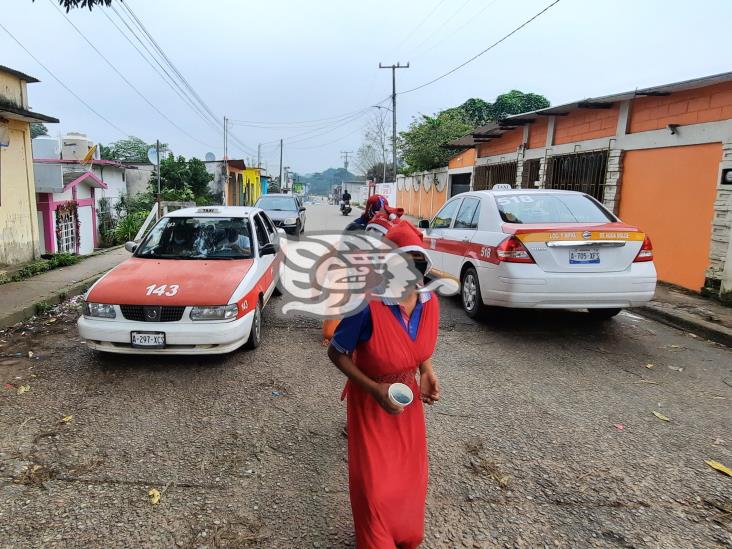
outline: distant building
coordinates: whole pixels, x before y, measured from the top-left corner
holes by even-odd
[[[40,251],[38,225],[37,221],[34,176],[31,147],[30,123],[59,123],[58,119],[30,111],[28,105],[27,84],[39,82],[36,78],[0,65],[0,264],[6,265],[27,262],[37,258]]]

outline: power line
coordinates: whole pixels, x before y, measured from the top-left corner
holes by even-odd
[[[562,0],[555,0],[539,12],[523,23],[485,49],[449,71],[421,85],[399,93],[404,94],[413,92],[428,86],[446,77],[467,65],[492,49],[529,24]]]
[[[131,134],[122,129],[97,111],[92,107],[83,99],[70,88],[45,65],[22,44],[0,21],[0,27],[37,63],[68,92],[87,108],[90,111],[113,128],[118,131],[121,136],[130,136]]]
[[[155,105],[127,79],[122,72],[117,69],[109,60],[80,30],[69,18],[53,0],[48,0],[76,31],[89,45],[130,88],[134,91],[152,108],[166,120],[184,134],[201,144],[205,146],[210,146],[189,133],[166,115]]]
[[[408,40],[434,13],[446,0],[440,0],[420,21],[420,22],[411,29],[398,44],[393,50],[398,53],[398,51]]]
[[[240,125],[245,126],[249,125],[258,127],[260,126],[264,127],[275,126],[279,127],[282,126],[289,127],[313,124],[330,121],[334,121],[338,119],[342,119],[361,112],[371,107],[365,108],[335,116],[317,119],[303,121],[283,122],[259,122],[253,121],[232,119],[231,122],[235,125]],[[384,102],[388,97],[378,102],[380,103]]]

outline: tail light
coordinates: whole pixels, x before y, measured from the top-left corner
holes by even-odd
[[[499,261],[518,263],[534,263],[534,259],[530,254],[528,250],[520,240],[515,236],[510,236],[502,241],[496,248],[497,257]]]
[[[635,262],[642,262],[653,261],[653,247],[651,242],[648,236],[645,236],[643,243],[634,261]]]

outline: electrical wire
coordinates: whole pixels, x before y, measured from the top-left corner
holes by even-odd
[[[413,92],[428,86],[452,74],[470,63],[489,51],[532,22],[562,0],[555,0],[539,12],[485,49],[449,71],[421,85],[402,92],[398,92],[400,95]]]
[[[417,25],[412,28],[403,38],[394,49],[394,51],[398,51],[408,40],[434,13],[446,0],[440,0],[420,21]]]
[[[37,63],[68,92],[81,103],[91,112],[117,131],[122,137],[131,135],[131,134],[122,129],[97,111],[63,82],[59,77],[44,64],[32,53],[0,22],[0,27]]]
[[[162,117],[173,126],[193,140],[207,147],[211,146],[192,135],[166,115],[154,104],[135,86],[131,83],[127,77],[112,64],[109,60],[79,29],[53,0],[49,0],[52,6],[59,11],[59,12],[75,30],[89,45],[124,82],[152,108]]]

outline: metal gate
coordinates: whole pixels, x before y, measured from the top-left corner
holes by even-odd
[[[517,170],[517,161],[480,166],[476,166],[475,171],[474,190],[487,190],[492,189],[494,185],[501,183],[509,184],[513,187],[515,186]]]
[[[468,192],[470,189],[471,173],[464,173],[462,174],[454,174],[450,176],[451,186],[451,190],[450,195],[451,197],[464,192]]]
[[[569,190],[583,192],[602,202],[604,197],[604,191],[607,168],[608,154],[607,149],[594,151],[547,157],[546,181],[545,188],[552,189]]]
[[[57,211],[58,243],[58,251],[61,253],[76,253],[76,226],[75,217],[72,212],[63,212]]]
[[[540,159],[533,159],[531,160],[526,160],[523,165],[521,188],[526,189],[534,189],[538,187],[534,184],[539,181],[540,169]]]

